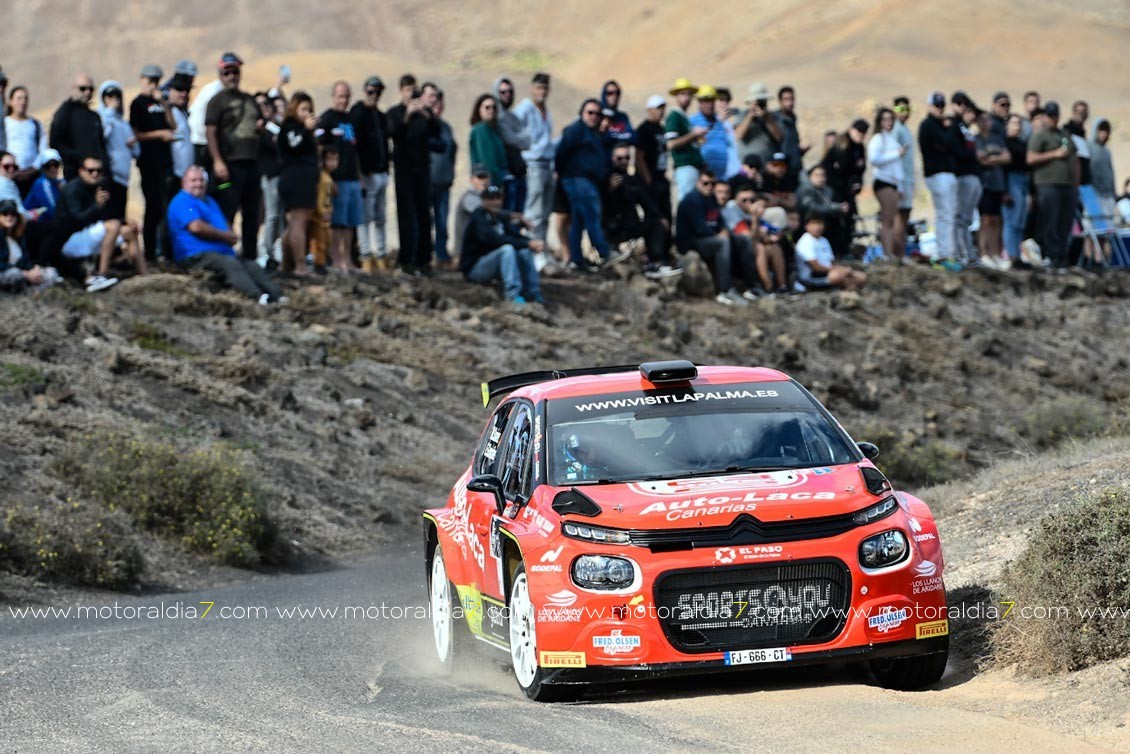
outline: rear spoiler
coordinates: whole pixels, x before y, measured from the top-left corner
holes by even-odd
[[[683,361],[672,362],[652,362],[628,365],[591,367],[563,370],[545,370],[516,374],[481,383],[483,404],[485,408],[494,397],[527,386],[548,381],[573,377],[611,374],[638,371],[651,382],[663,382],[684,381],[692,379],[697,375],[696,365]]]

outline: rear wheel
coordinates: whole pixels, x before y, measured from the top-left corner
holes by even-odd
[[[531,598],[524,564],[520,564],[514,574],[509,600],[511,664],[519,686],[530,700],[542,702],[567,701],[578,698],[582,692],[582,687],[573,685],[550,685],[544,683],[545,673],[538,665],[535,608]]]
[[[429,599],[432,621],[434,645],[438,661],[443,672],[450,673],[455,666],[464,660],[470,649],[466,626],[463,620],[455,615],[456,602],[452,585],[447,577],[442,549],[438,544],[433,556],[429,579]]]
[[[877,681],[885,688],[908,691],[920,690],[937,682],[944,673],[949,654],[948,648],[944,651],[919,656],[873,660],[869,662],[870,668]]]

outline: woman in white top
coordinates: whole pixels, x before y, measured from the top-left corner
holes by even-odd
[[[28,115],[29,98],[27,88],[21,85],[13,88],[9,95],[5,129],[7,136],[7,150],[14,155],[20,170],[34,169],[38,155],[47,148],[47,134],[41,123],[36,119]]]
[[[899,207],[900,193],[899,187],[903,184],[903,171],[901,159],[907,150],[907,146],[901,146],[893,131],[896,117],[890,108],[881,108],[876,117],[874,134],[868,143],[867,152],[867,161],[872,166],[873,190],[880,206],[880,240],[885,253],[892,253],[894,247],[894,229]]]

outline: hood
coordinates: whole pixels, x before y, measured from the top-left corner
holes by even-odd
[[[105,91],[111,88],[116,88],[123,91],[123,109],[124,107],[124,92],[123,88],[119,82],[114,80],[106,80],[98,87],[97,99],[98,103],[103,103],[103,95]],[[98,113],[104,117],[121,117],[122,111],[110,107],[103,104],[99,104]]]
[[[491,91],[501,110],[509,111],[511,108],[503,105],[499,95],[499,88],[502,82],[510,83],[511,87],[514,87],[513,81],[508,77],[499,77],[494,83]],[[515,91],[515,96],[512,100],[512,105],[516,100],[516,89]]]
[[[1109,120],[1102,117],[1098,117],[1094,119],[1089,136],[1090,140],[1097,143],[1097,134],[1100,124],[1109,124]]]
[[[691,528],[728,525],[740,514],[749,514],[765,522],[833,516],[858,511],[883,499],[867,491],[860,468],[871,463],[864,461],[859,464],[794,470],[726,475],[662,481],[638,482],[610,485],[583,485],[576,488],[602,507],[602,513],[589,520],[595,525],[632,529]]]
[[[610,84],[616,84],[619,89],[619,84],[614,80],[608,80],[601,86],[599,100],[602,108],[606,108],[609,107],[605,97],[605,92]],[[621,112],[617,106],[614,110],[618,113]],[[622,100],[622,93],[621,98]]]

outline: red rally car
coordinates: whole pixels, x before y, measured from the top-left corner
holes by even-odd
[[[504,394],[445,507],[423,513],[429,599],[437,656],[444,669],[464,660],[470,645],[490,646],[508,656],[519,685],[529,698],[546,701],[577,697],[586,683],[623,681],[676,673],[704,674],[739,668],[866,660],[880,685],[915,690],[941,678],[949,655],[942,547],[928,505],[892,486],[872,462],[879,448],[855,441],[805,388],[781,372],[766,368],[702,367],[683,361],[522,374],[483,384],[484,402]]]

